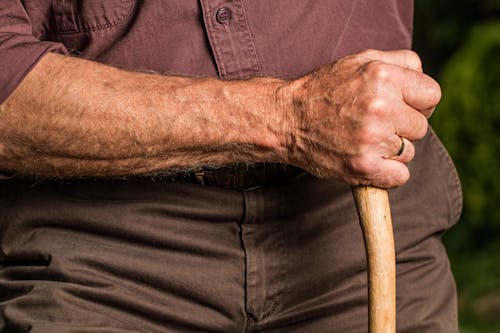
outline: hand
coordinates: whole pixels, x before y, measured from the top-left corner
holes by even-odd
[[[321,178],[342,180],[352,185],[370,185],[387,188],[403,185],[411,177],[406,164],[413,159],[415,152],[413,141],[423,138],[428,130],[428,121],[441,97],[440,87],[433,79],[423,73],[420,59],[416,53],[407,50],[395,51],[382,51],[368,50],[357,54],[343,58],[331,65],[325,66],[310,74],[291,82],[280,91],[284,97],[289,128],[289,135],[287,163],[298,166]],[[401,137],[404,141],[404,150],[401,155],[396,156],[401,146]]]

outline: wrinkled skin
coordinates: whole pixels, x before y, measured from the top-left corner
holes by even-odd
[[[423,73],[420,59],[416,53],[407,50],[395,51],[382,51],[368,50],[358,54],[346,57],[284,86],[281,92],[290,103],[284,103],[291,111],[291,125],[289,148],[289,162],[305,169],[320,178],[341,180],[353,185],[365,184],[388,188],[402,185],[407,182],[410,176],[407,164],[415,156],[415,149],[412,142],[423,138],[428,130],[428,121],[441,97],[440,87],[432,78]],[[401,137],[404,141],[404,151],[400,156],[396,156],[401,146]]]

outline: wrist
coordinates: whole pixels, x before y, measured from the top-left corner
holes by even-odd
[[[287,85],[288,87],[289,82],[281,79],[271,78],[258,78],[249,80],[237,81],[233,81],[236,85],[229,95],[232,103],[236,103],[240,106],[244,106],[245,112],[248,118],[241,123],[244,124],[248,121],[247,131],[244,130],[237,133],[238,143],[256,148],[256,153],[255,160],[261,162],[288,163],[288,148],[290,140],[290,130],[292,121],[290,117],[292,113],[290,107]]]
[[[289,164],[296,165],[296,155],[298,135],[301,127],[301,120],[300,113],[298,110],[301,103],[302,79],[298,79],[296,80],[282,82],[280,86],[275,89],[275,109],[281,120],[280,153],[281,163]]]

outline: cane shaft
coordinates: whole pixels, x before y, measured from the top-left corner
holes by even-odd
[[[396,284],[394,235],[393,234],[391,215],[387,190],[368,186],[358,186],[353,188],[354,195],[364,239],[368,266],[369,310],[369,333],[391,333],[396,332]]]

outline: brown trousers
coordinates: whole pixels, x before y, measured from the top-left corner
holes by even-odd
[[[16,180],[7,181],[1,184],[0,233],[1,256],[0,281],[0,329],[6,333],[147,332],[367,332],[367,298],[366,265],[362,237],[349,187],[338,183],[319,180],[303,172],[278,186],[256,188],[241,192],[192,184],[175,183],[166,180],[45,182],[35,185]],[[460,199],[458,179],[443,148],[430,156],[427,170],[412,168],[413,183],[391,192],[397,251],[397,288],[398,332],[457,332],[456,297],[454,282],[440,236],[457,217]],[[438,142],[432,138],[419,145],[421,156]],[[435,168],[421,184],[416,182]]]

